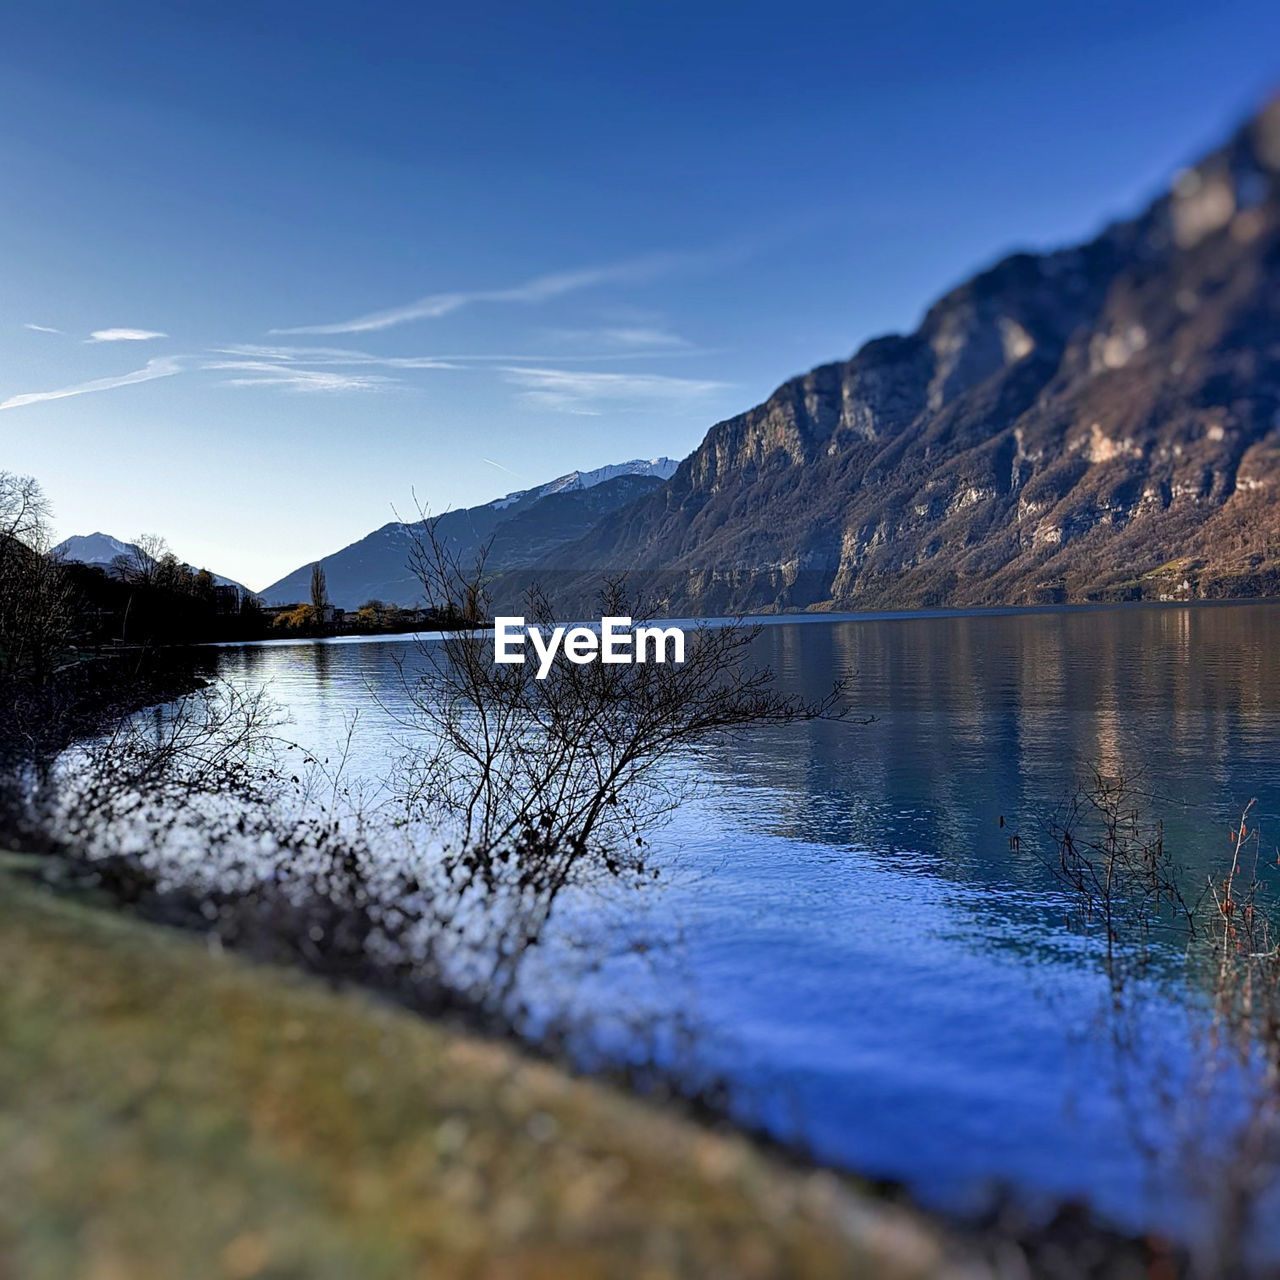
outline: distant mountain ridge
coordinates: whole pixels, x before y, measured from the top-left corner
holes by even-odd
[[[110,566],[118,556],[130,556],[138,554],[137,546],[101,532],[88,535],[75,535],[67,538],[54,548],[54,554],[66,560],[92,565]]]
[[[607,465],[593,470],[584,471],[576,470],[533,489],[515,491],[486,505],[500,509],[526,498],[542,498],[556,493],[584,490],[624,475],[652,476],[664,481],[676,472],[679,461],[664,456],[651,459],[635,459],[624,463]]]
[[[679,465],[671,458],[635,459],[587,471],[576,470],[533,488],[517,491],[479,506],[445,513],[438,518],[437,533],[464,562],[490,543],[487,565],[495,573],[526,567],[565,543],[580,538],[601,519],[661,485]],[[352,609],[373,598],[407,607],[421,603],[422,588],[409,569],[413,526],[393,521],[350,545],[322,558],[330,598],[338,607]],[[261,595],[267,604],[287,604],[309,599],[311,563],[306,564],[264,589]]]
[[[68,561],[109,568],[119,556],[134,557],[141,553],[135,544],[123,541],[101,531],[88,535],[74,535],[64,540],[54,548],[54,554]],[[234,587],[245,594],[253,594],[239,582],[209,571],[217,585]]]
[[[824,365],[781,386],[764,404],[716,425],[666,484],[540,560],[533,570],[566,617],[588,613],[602,572],[628,571],[637,587],[666,600],[672,613],[927,607],[1280,594],[1280,106],[1274,102],[1140,214],[1077,248],[1010,256],[942,297],[913,334],[870,341],[850,360]]]

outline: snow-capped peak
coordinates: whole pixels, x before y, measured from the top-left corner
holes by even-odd
[[[66,561],[110,567],[121,555],[131,560],[143,555],[137,546],[101,532],[88,535],[77,535],[69,537],[54,548],[54,554]],[[219,574],[211,573],[216,585],[233,587],[246,594],[251,594],[241,583]]]
[[[551,482],[542,489],[542,494],[590,488],[623,475],[655,476],[664,480],[670,477],[678,467],[678,462],[665,456],[647,460],[637,459],[618,464],[607,465],[593,470],[572,472]]]
[[[515,491],[488,504],[491,509],[501,510],[531,495],[537,499],[553,494],[587,489],[623,475],[655,476],[662,480],[670,478],[679,466],[678,461],[663,456],[651,459],[636,459],[591,470],[576,470],[535,488]]]
[[[78,535],[67,538],[54,549],[55,554],[66,560],[92,565],[110,565],[119,556],[135,556],[139,550],[133,545],[101,532],[88,535]]]

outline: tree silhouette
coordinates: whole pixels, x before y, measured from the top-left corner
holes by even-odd
[[[327,590],[327,584],[325,572],[321,560],[312,564],[311,572],[310,595],[311,606],[315,610],[317,623],[323,621],[323,613],[330,603]]]

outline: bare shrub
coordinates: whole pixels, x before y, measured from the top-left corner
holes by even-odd
[[[1251,826],[1252,800],[1230,831],[1225,866],[1200,882],[1166,848],[1162,823],[1148,816],[1155,801],[1127,780],[1096,774],[1061,810],[1050,828],[1057,848],[1056,874],[1071,894],[1084,929],[1101,928],[1105,939],[1103,958],[1111,996],[1110,1025],[1134,1141],[1160,1176],[1169,1177],[1204,1213],[1202,1232],[1191,1257],[1195,1275],[1218,1277],[1246,1276],[1258,1270],[1254,1235],[1266,1201],[1280,1190],[1280,944],[1274,926],[1280,904],[1265,871],[1260,832]],[[1172,994],[1187,1012],[1186,1039],[1180,1048],[1182,1061],[1163,1060],[1144,1043],[1145,1014]]]
[[[1149,799],[1135,782],[1121,775],[1105,775],[1098,771],[1059,808],[1049,826],[1057,856],[1052,871],[1069,893],[1084,930],[1100,929],[1104,941],[1107,972],[1114,986],[1122,987],[1128,975],[1145,972],[1153,933],[1175,929],[1195,933],[1195,913],[1182,894],[1185,877],[1167,852],[1162,822],[1148,817]]]
[[[100,733],[64,753],[47,795],[33,801],[49,811],[49,821],[67,844],[90,846],[96,833],[144,813],[167,813],[175,819],[199,797],[215,797],[228,806],[242,805],[265,796],[268,783],[278,780],[273,734],[280,718],[264,692],[244,693],[224,684],[214,684],[145,711],[121,714]]]
[[[769,670],[752,665],[749,650],[759,628],[739,624],[699,626],[688,636],[684,663],[576,664],[560,660],[539,680],[532,664],[496,664],[492,634],[483,624],[489,609],[483,562],[464,568],[426,519],[415,530],[411,563],[430,605],[459,624],[438,639],[421,637],[416,646],[422,672],[411,676],[402,669],[410,710],[400,715],[406,752],[397,781],[400,801],[409,815],[447,818],[455,850],[444,862],[454,892],[484,899],[497,928],[495,977],[501,990],[512,982],[521,956],[538,941],[557,900],[567,887],[599,876],[644,878],[658,873],[646,862],[644,832],[683,798],[686,785],[674,763],[679,755],[697,745],[732,737],[750,727],[843,716],[843,687],[837,684],[826,698],[813,702],[775,691]],[[650,613],[619,578],[602,584],[600,614],[644,621]],[[527,623],[550,628],[553,606],[536,587],[528,592]]]

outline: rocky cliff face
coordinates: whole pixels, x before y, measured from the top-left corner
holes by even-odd
[[[873,340],[848,361],[823,366],[784,385],[764,404],[716,426],[664,486],[603,521],[581,541],[544,559],[538,570],[570,611],[582,610],[601,569],[627,569],[668,598],[673,613],[799,608],[912,607],[1280,593],[1280,103],[1275,103],[1134,220],[1115,225],[1085,246],[1044,255],[1013,255],[939,300],[913,335]]]

